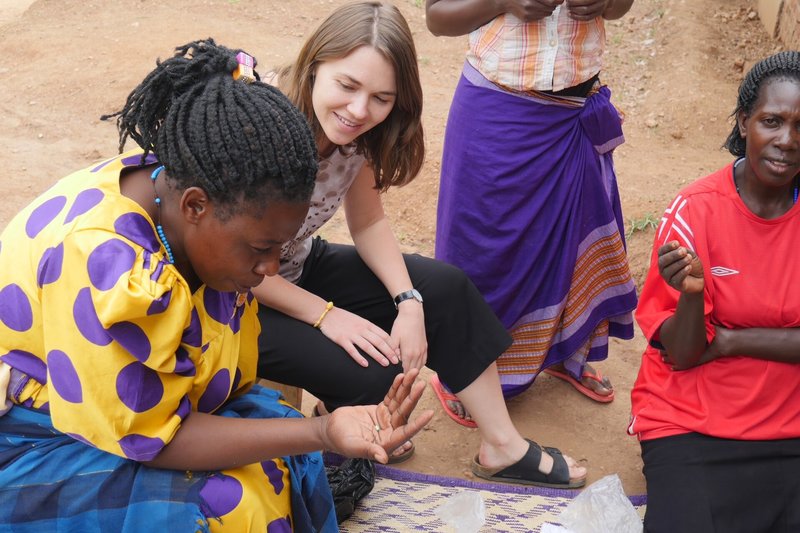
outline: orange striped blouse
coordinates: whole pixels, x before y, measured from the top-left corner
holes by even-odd
[[[587,22],[577,21],[570,18],[566,6],[562,3],[549,17],[534,22],[526,23],[510,14],[501,15],[470,33],[467,60],[485,77],[495,83],[516,90],[541,90],[557,91],[583,83],[600,71],[605,44],[605,30],[602,16]]]

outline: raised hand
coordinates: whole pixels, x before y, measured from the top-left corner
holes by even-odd
[[[677,241],[671,241],[658,248],[658,266],[660,275],[669,286],[681,292],[689,294],[700,293],[704,290],[704,278],[702,264],[700,260],[694,252],[685,247],[680,246]]]
[[[396,341],[381,328],[369,321],[355,314],[335,306],[326,316],[320,327],[320,331],[327,337],[341,347],[360,365],[364,367],[368,366],[368,360],[359,352],[358,347],[373,359],[383,366],[387,366],[391,363],[396,365],[399,361],[400,351]]]
[[[398,374],[383,401],[379,405],[344,407],[340,407],[327,417],[324,437],[326,448],[346,456],[368,458],[384,464],[388,462],[388,454],[410,439],[428,423],[433,416],[433,410],[426,410],[411,420],[410,416],[424,391],[426,384],[422,381],[416,381],[418,370],[414,369],[404,374]]]

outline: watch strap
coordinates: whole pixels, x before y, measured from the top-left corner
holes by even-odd
[[[414,299],[421,303],[424,302],[421,295],[416,289],[412,289],[407,291],[402,292],[394,297],[394,303],[396,308],[404,301],[411,299]]]

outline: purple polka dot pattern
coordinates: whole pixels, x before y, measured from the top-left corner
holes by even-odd
[[[64,253],[63,242],[55,247],[49,248],[42,254],[37,270],[37,283],[40,288],[47,284],[57,281],[61,274],[63,265],[63,257]]]
[[[152,164],[158,162],[158,161],[154,154],[148,153],[145,159],[143,164],[141,154],[139,154],[121,159],[121,163],[125,166],[142,166]]]
[[[90,281],[95,288],[104,291],[113,288],[122,275],[131,271],[137,254],[132,247],[119,239],[111,239],[97,246],[90,254],[87,260],[87,268]]]
[[[221,292],[205,287],[203,298],[204,307],[209,316],[216,321],[224,325],[228,324],[232,316],[235,304],[236,293],[226,292]]]
[[[98,165],[96,167],[92,168],[90,172],[94,173],[97,172],[104,167],[116,159],[117,158],[112,158],[105,161],[104,161]]]
[[[142,413],[156,406],[163,399],[164,388],[158,374],[140,363],[136,362],[128,365],[121,370],[117,376],[116,383],[116,392],[123,404],[136,413]]]
[[[185,396],[182,398],[176,411],[176,415],[178,415],[184,421],[191,411],[191,403],[187,395],[183,395]]]
[[[202,329],[198,313],[196,309],[192,309],[190,324],[183,332],[181,341],[189,346],[200,347],[202,343]]]
[[[73,317],[79,332],[91,343],[101,346],[106,346],[111,342],[112,338],[107,332],[100,322],[97,316],[94,305],[92,300],[90,288],[87,287],[80,290],[73,307]]]
[[[240,306],[235,308],[233,315],[229,323],[229,326],[234,334],[238,333],[240,329],[241,325],[241,317],[243,313],[244,307]]]
[[[58,196],[48,200],[33,210],[26,224],[26,233],[31,240],[36,237],[49,223],[53,221],[62,210],[66,203],[66,197],[62,196]]]
[[[3,362],[20,371],[42,384],[47,384],[47,366],[40,358],[29,352],[21,350],[12,350],[0,358]]]
[[[159,438],[154,438],[148,437],[138,434],[130,434],[120,439],[118,442],[125,456],[136,461],[148,461],[153,459],[161,450],[165,444],[163,440]]]
[[[158,262],[150,275],[150,279],[153,281],[157,281],[160,277],[163,271],[165,265],[170,263],[168,263],[165,258],[164,260]]]
[[[160,297],[154,300],[149,307],[146,313],[148,316],[161,313],[165,311],[168,307],[171,300],[172,291],[168,291]]]
[[[82,436],[78,434],[74,433],[67,433],[65,434],[80,442],[86,445],[93,447],[95,447],[89,440]]]
[[[31,305],[25,292],[17,284],[9,284],[0,291],[0,320],[9,328],[15,331],[22,332],[29,330],[33,323],[33,317]]]
[[[77,196],[65,218],[64,223],[67,224],[77,217],[87,212],[99,203],[105,195],[98,189],[93,189],[82,190]]]
[[[242,375],[241,371],[237,366],[234,376],[234,380],[232,385],[231,386],[231,391],[236,391],[239,386],[239,384],[241,380]]]
[[[196,375],[196,367],[194,363],[190,358],[186,349],[181,346],[179,346],[175,354],[176,361],[175,364],[174,373],[182,376],[189,377]]]
[[[215,374],[209,382],[205,391],[198,402],[198,411],[207,413],[211,412],[217,408],[227,399],[230,389],[230,373],[228,369],[221,369]]]
[[[279,518],[274,520],[267,525],[267,533],[292,533],[292,528],[288,518]]]
[[[241,501],[243,494],[243,487],[239,481],[233,477],[222,474],[215,474],[207,480],[200,492],[200,496],[205,502],[210,512],[213,517],[221,517],[231,512]]]
[[[114,227],[116,232],[151,252],[157,252],[160,248],[160,242],[149,221],[143,215],[131,212],[123,214],[115,220]]]
[[[56,392],[66,401],[72,403],[82,403],[82,386],[78,375],[68,355],[60,350],[51,350],[47,356],[47,364],[51,383]]]
[[[120,322],[112,325],[107,330],[108,334],[124,348],[140,361],[144,362],[149,358],[151,351],[151,345],[149,339],[144,331],[138,326],[130,322]]]
[[[281,494],[285,487],[283,480],[283,471],[279,469],[277,463],[273,460],[269,460],[261,463],[262,470],[263,470],[275,492],[276,495]]]

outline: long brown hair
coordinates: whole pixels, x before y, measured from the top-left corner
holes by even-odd
[[[318,140],[322,140],[324,133],[314,113],[312,102],[312,91],[317,67],[320,63],[343,58],[361,46],[371,46],[386,58],[394,67],[397,87],[397,96],[392,110],[385,120],[356,139],[356,151],[363,153],[373,168],[377,189],[384,191],[393,186],[405,185],[419,173],[424,159],[424,138],[421,120],[423,100],[414,42],[406,20],[394,5],[378,1],[364,1],[343,6],[327,17],[307,40],[294,63],[279,71],[279,87],[307,117]]]

